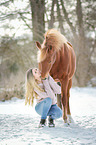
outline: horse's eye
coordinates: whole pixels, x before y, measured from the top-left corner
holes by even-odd
[[[52,50],[52,46],[50,46],[50,50]]]

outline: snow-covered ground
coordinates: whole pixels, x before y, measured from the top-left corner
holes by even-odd
[[[56,128],[48,128],[47,126],[44,128],[38,128],[38,125],[40,120],[40,116],[35,113],[34,107],[29,106],[25,106],[24,103],[24,99],[22,100],[14,98],[12,100],[4,102],[0,102],[0,145],[45,145],[49,144],[56,145],[96,145],[96,88],[72,88],[71,91],[71,95],[70,102],[72,117],[74,121],[75,122],[69,125],[71,126],[68,126],[64,125],[63,119],[61,118],[55,121]]]

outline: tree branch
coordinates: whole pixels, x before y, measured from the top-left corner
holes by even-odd
[[[28,28],[32,31],[32,29],[28,23],[26,22],[25,17],[21,14],[23,13],[19,13],[19,14],[21,18],[25,23]]]
[[[16,12],[18,11],[14,11],[6,15],[5,13],[0,14],[4,16],[0,17],[0,21],[5,20],[19,14],[23,14],[21,15],[26,14],[31,14],[28,12],[18,12],[20,11]]]
[[[76,34],[76,30],[74,26],[72,25],[72,21],[71,23],[68,17],[68,14],[66,10],[64,5],[64,1],[62,0],[60,0],[62,6],[63,12],[64,15],[67,22],[70,27],[73,34],[73,35],[78,36]]]
[[[4,5],[2,6],[8,6],[9,2],[11,1],[9,0],[8,1],[0,3],[0,6]]]

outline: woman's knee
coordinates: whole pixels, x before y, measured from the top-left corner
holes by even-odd
[[[61,118],[63,114],[61,108],[60,111],[60,116]]]
[[[48,96],[45,100],[47,101],[45,102],[52,104],[52,99],[49,97]]]

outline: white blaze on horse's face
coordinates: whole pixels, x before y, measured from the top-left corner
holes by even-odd
[[[50,71],[52,67],[52,66],[54,63],[56,59],[56,52],[52,46],[50,46],[52,45],[48,46],[43,45],[45,44],[41,45],[45,47],[43,48],[41,47],[40,43],[36,42],[38,43],[36,43],[38,48],[39,45],[39,52],[40,50],[42,54],[42,49],[46,49],[45,50],[46,56],[44,60],[40,62],[39,63],[39,69],[41,72],[41,78],[43,78],[43,79],[48,76],[48,74]]]
[[[50,70],[52,65],[51,64],[51,63],[48,64],[47,60],[45,60],[39,63],[39,68],[41,71],[41,78],[43,79],[48,76]]]

